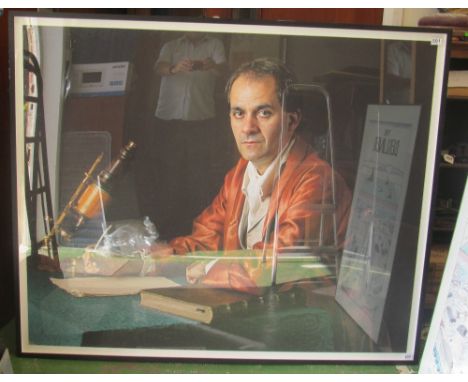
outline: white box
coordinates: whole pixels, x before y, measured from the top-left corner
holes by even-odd
[[[128,90],[130,82],[131,64],[128,62],[111,62],[109,63],[79,64],[72,65],[71,86],[71,93],[92,96],[122,95]]]

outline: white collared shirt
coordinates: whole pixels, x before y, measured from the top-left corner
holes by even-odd
[[[157,107],[155,113],[156,117],[166,120],[185,120],[192,121],[213,118],[215,114],[214,94],[216,74],[213,70],[196,70],[189,72],[179,73],[162,77]],[[165,62],[174,65],[183,59],[200,60],[200,61],[210,58],[217,64],[226,62],[224,47],[219,39],[206,36],[194,45],[185,35],[165,44],[162,48],[155,66],[160,62]]]
[[[280,171],[286,161],[295,139],[291,139],[289,143],[267,168],[264,173],[260,175],[253,164],[249,162],[246,168],[244,175],[242,187],[242,191],[245,195],[245,201],[238,232],[241,244],[244,249],[251,249],[254,244],[262,240],[262,234],[263,224],[267,214],[273,188],[279,176]]]

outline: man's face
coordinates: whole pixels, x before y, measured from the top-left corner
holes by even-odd
[[[188,32],[185,34],[188,39],[192,42],[197,42],[201,40],[204,36],[204,33],[196,32]]]
[[[300,116],[298,112],[289,112],[283,111],[276,90],[276,81],[273,76],[256,77],[244,73],[233,82],[230,94],[230,115],[231,127],[240,153],[243,158],[252,162],[261,175],[279,153],[280,147],[284,147],[289,141],[300,121]]]

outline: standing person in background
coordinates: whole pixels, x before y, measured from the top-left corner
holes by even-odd
[[[216,80],[223,72],[226,65],[224,46],[220,40],[203,33],[189,32],[182,36],[163,45],[155,65],[155,71],[161,78],[161,82],[158,101],[155,114],[156,122],[152,133],[153,137],[148,141],[153,171],[154,188],[149,190],[154,220],[163,238],[172,237],[190,232],[192,219],[208,204],[213,195],[211,176],[212,154],[214,150],[216,132],[215,119],[215,101],[214,96]],[[202,173],[206,181],[200,182]]]

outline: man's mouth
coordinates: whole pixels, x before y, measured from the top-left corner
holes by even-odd
[[[255,139],[246,139],[241,143],[246,144],[257,144],[261,143],[261,140]]]

